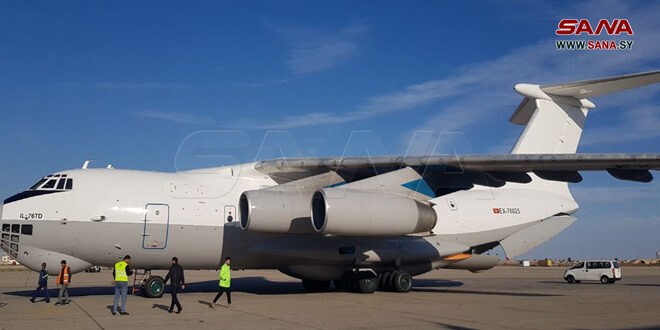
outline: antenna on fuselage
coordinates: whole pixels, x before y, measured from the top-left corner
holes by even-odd
[[[83,163],[82,169],[87,169],[89,165],[91,162],[91,160],[85,160],[84,165]]]

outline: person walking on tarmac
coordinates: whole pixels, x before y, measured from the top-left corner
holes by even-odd
[[[171,289],[170,287],[171,295],[171,304],[168,312],[172,314],[175,304],[177,308],[177,314],[181,313],[182,309],[181,305],[178,299],[177,294],[179,291],[185,289],[185,284],[184,271],[182,267],[178,263],[178,258],[173,256],[172,261],[172,265],[169,270],[164,280],[165,284],[169,279],[171,282]]]
[[[45,297],[45,302],[48,303],[50,302],[50,297],[48,289],[48,273],[46,269],[47,264],[46,263],[42,263],[42,267],[40,272],[39,275],[38,286],[30,300],[33,304],[34,303],[37,296],[42,288],[44,289]]]
[[[66,260],[61,260],[61,269],[58,276],[57,280],[57,284],[60,288],[58,296],[58,301],[54,304],[61,305],[70,303],[68,291],[68,287],[71,283],[72,275],[69,268],[66,263]]]
[[[230,285],[231,279],[231,270],[230,265],[231,261],[230,257],[226,257],[225,261],[221,268],[219,276],[220,276],[219,286],[219,290],[212,303],[209,307],[213,308],[217,301],[222,295],[225,292],[227,296],[227,307],[230,307],[231,303],[231,289]]]
[[[120,261],[115,264],[113,273],[115,290],[114,300],[112,312],[113,315],[116,315],[120,296],[122,302],[120,314],[123,315],[130,315],[126,310],[126,305],[128,289],[128,277],[132,275],[132,271],[130,269],[129,264],[131,257],[127,255]]]

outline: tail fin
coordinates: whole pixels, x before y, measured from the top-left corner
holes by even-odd
[[[516,154],[545,153],[575,153],[580,139],[588,111],[596,106],[585,98],[598,96],[660,82],[660,71],[650,72],[553,85],[546,85],[518,84],[513,87],[517,92],[525,97],[509,120],[513,123],[526,126],[510,153]]]

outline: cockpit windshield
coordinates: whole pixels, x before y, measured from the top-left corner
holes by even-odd
[[[67,177],[67,174],[57,174],[53,175],[49,175],[41,179],[31,187],[27,190],[37,191],[48,190],[71,190],[73,187],[73,179]]]

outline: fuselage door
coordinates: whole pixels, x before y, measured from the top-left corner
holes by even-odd
[[[145,206],[146,212],[144,221],[144,225],[142,247],[145,249],[165,249],[167,245],[168,230],[169,222],[169,206],[166,204],[160,204],[152,203]]]

